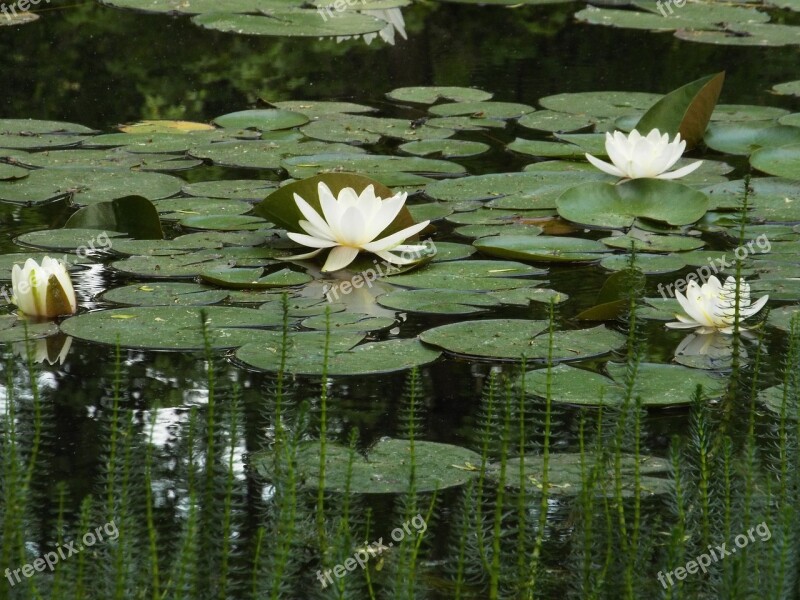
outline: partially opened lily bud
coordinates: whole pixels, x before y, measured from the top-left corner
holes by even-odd
[[[22,268],[15,264],[12,270],[13,303],[17,305],[22,312],[30,316],[49,318],[74,314],[77,308],[75,293],[68,273],[65,266],[59,261],[46,256],[42,261],[41,267],[34,259],[28,259]]]

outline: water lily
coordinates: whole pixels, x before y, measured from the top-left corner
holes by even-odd
[[[587,153],[586,157],[594,166],[611,175],[628,179],[645,178],[676,179],[687,175],[695,170],[701,165],[701,160],[671,172],[666,172],[681,158],[687,143],[680,138],[680,134],[676,134],[675,139],[670,143],[668,133],[661,134],[658,129],[653,129],[644,137],[635,129],[627,137],[623,132],[606,133],[606,151],[613,164],[598,159]]]
[[[289,238],[300,244],[317,249],[309,253],[291,257],[300,260],[313,257],[326,248],[332,248],[321,271],[326,272],[335,271],[346,267],[355,259],[359,251],[372,252],[390,263],[400,265],[415,262],[418,258],[407,258],[392,254],[392,250],[405,253],[419,253],[425,250],[425,245],[402,245],[406,239],[418,233],[428,225],[430,221],[424,221],[382,238],[376,239],[394,220],[404,205],[407,195],[404,191],[386,199],[376,196],[372,185],[367,186],[360,195],[352,188],[343,188],[336,198],[326,184],[322,182],[317,184],[322,216],[295,192],[294,197],[296,203],[306,220],[300,220],[299,225],[306,233],[287,232]]]
[[[735,313],[736,280],[729,276],[723,286],[716,277],[712,276],[701,286],[695,281],[689,281],[685,297],[681,292],[676,291],[676,297],[687,316],[676,314],[677,322],[666,323],[667,327],[675,329],[690,329],[699,328],[698,333],[711,333],[716,331],[722,333],[733,333]],[[740,280],[739,301],[739,317],[742,321],[758,313],[769,299],[766,295],[751,304],[750,287],[744,280]]]
[[[22,312],[29,316],[49,318],[73,314],[77,307],[76,298],[70,277],[63,263],[58,260],[45,256],[40,266],[34,259],[28,258],[21,269],[19,265],[13,265],[12,273],[13,303],[17,305]]]

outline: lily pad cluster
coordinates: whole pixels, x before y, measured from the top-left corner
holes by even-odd
[[[194,351],[203,349],[203,321],[213,349],[230,350],[231,359],[248,368],[313,376],[387,373],[446,360],[520,361],[539,366],[549,361],[606,389],[609,403],[619,398],[613,360],[625,341],[613,322],[625,308],[628,282],[648,286],[654,278],[715,264],[727,255],[719,236],[733,249],[744,182],[728,163],[747,159],[764,174],[749,181],[747,240],[768,234],[772,245],[752,251],[744,272],[756,293],[799,302],[800,288],[792,280],[800,214],[800,181],[796,161],[799,127],[779,122],[791,113],[781,108],[716,104],[723,78],[714,74],[664,96],[620,91],[552,95],[527,104],[495,101],[488,91],[456,87],[403,87],[386,94],[397,113],[358,103],[295,100],[222,115],[209,122],[151,121],[125,125],[115,132],[100,132],[69,122],[2,120],[0,200],[16,206],[60,202],[74,212],[63,228],[27,232],[16,239],[17,251],[5,257],[8,270],[29,256],[59,255],[77,279],[86,265],[100,265],[120,283],[92,298],[98,309],[63,320],[61,331],[90,342],[151,350]],[[365,251],[343,272],[321,273],[321,261],[288,259],[302,250],[285,233],[298,230],[300,215],[293,193],[314,202],[319,180],[336,188],[373,186],[381,198],[401,190],[412,194],[385,235],[423,221],[431,221],[414,242],[427,244],[432,252],[412,265],[387,265]],[[695,144],[694,155],[705,163],[680,183],[655,179],[619,180],[587,164],[584,153],[605,156],[604,135],[608,129],[627,131],[640,125],[656,125]],[[562,269],[582,268],[607,278],[594,306],[574,307],[556,283]],[[508,172],[474,173],[473,153],[489,159],[511,153],[523,161]],[[674,319],[677,302],[657,299],[642,311],[643,318],[659,323]],[[539,305],[558,303],[572,320],[559,321],[551,334]],[[683,371],[651,365],[654,375],[697,383]],[[702,342],[685,346],[679,368],[708,367],[686,354]],[[215,166],[216,180],[190,175],[202,166]],[[20,322],[9,316],[7,339],[19,339]],[[636,251],[637,276],[629,279],[630,253]],[[31,333],[46,336],[58,331],[49,327]],[[564,390],[563,401],[583,402]],[[668,403],[685,395],[681,386]]]

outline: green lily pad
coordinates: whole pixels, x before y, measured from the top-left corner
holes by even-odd
[[[791,331],[791,323],[793,318],[800,313],[800,305],[793,305],[789,306],[784,306],[771,310],[766,323],[771,326],[779,329],[787,333]]]
[[[285,110],[302,113],[313,119],[324,116],[345,113],[363,113],[376,112],[375,108],[365,105],[348,102],[332,101],[306,100],[291,100],[289,101],[272,102],[273,106]]]
[[[521,173],[503,173],[464,177],[439,181],[426,185],[425,195],[436,200],[448,202],[491,201],[491,206],[495,208],[520,209],[552,209],[556,207],[556,200],[563,191],[575,185],[575,172],[525,172]],[[587,179],[613,180],[596,170],[586,175]]]
[[[318,140],[330,142],[339,142],[351,144],[376,144],[383,138],[397,139],[407,141],[441,140],[454,135],[455,131],[446,128],[429,126],[425,124],[419,125],[407,120],[359,115],[342,114],[319,119],[305,126],[301,130],[306,136]]]
[[[104,301],[136,306],[190,306],[215,304],[224,300],[229,294],[224,290],[217,290],[210,287],[193,283],[166,282],[162,283],[134,284],[112,289],[101,295]]]
[[[800,128],[781,125],[776,125],[771,122],[758,122],[732,123],[712,123],[706,132],[704,140],[707,146],[715,150],[729,154],[742,155],[748,155],[761,148],[781,146],[800,143]]]
[[[684,236],[674,235],[658,235],[647,233],[638,233],[633,236],[630,231],[627,235],[609,237],[601,239],[600,241],[610,247],[625,250],[630,250],[632,246],[639,252],[678,252],[694,250],[703,247],[704,243],[701,239]]]
[[[518,262],[485,260],[469,260],[432,263],[408,273],[388,276],[388,282],[402,287],[478,291],[493,291],[529,287],[533,282],[527,276],[543,274],[545,271]]]
[[[469,116],[482,119],[498,119],[503,120],[514,119],[526,114],[534,112],[534,108],[525,104],[491,101],[486,101],[482,102],[458,102],[434,105],[429,108],[430,114],[442,117]]]
[[[688,41],[720,45],[743,46],[775,47],[800,44],[800,28],[794,26],[769,23],[729,23],[724,31],[711,31],[684,29],[679,29],[674,33],[677,38]]]
[[[252,205],[245,201],[235,199],[184,197],[154,201],[154,204],[160,218],[165,221],[179,221],[188,217],[193,216],[226,215],[227,216],[244,214],[252,209]]]
[[[401,102],[407,102],[430,105],[442,100],[448,100],[454,102],[483,102],[491,99],[493,94],[478,89],[461,87],[433,86],[422,86],[418,87],[410,87],[398,88],[386,94],[388,99]]]
[[[333,335],[339,335],[335,332],[345,331],[356,332],[374,332],[384,330],[394,326],[397,323],[395,319],[388,317],[377,317],[365,314],[361,314],[348,312],[341,312],[327,316],[324,314],[311,316],[303,320],[300,324],[307,329],[323,331],[329,330]]]
[[[748,202],[750,210],[750,218],[772,222],[785,222],[800,221],[800,182],[776,177],[761,177],[750,179],[751,191]],[[740,206],[744,183],[743,179],[722,183],[704,189],[713,206],[736,208]]]
[[[0,200],[15,203],[37,203],[50,201],[72,193],[74,204],[83,205],[109,201],[127,196],[134,190],[139,195],[151,200],[166,198],[176,194],[181,190],[182,180],[165,174],[136,172],[125,170],[84,169],[44,169],[31,171],[26,178],[10,182],[0,181]]]
[[[59,327],[53,321],[39,322],[15,315],[2,315],[0,318],[0,343],[11,343],[43,338],[55,335],[59,332]]]
[[[16,244],[51,250],[58,250],[70,252],[76,252],[80,249],[89,250],[109,250],[113,245],[115,238],[123,236],[120,232],[90,229],[69,228],[71,229],[44,230],[29,232],[18,236],[15,240]]]
[[[762,148],[751,155],[750,162],[753,167],[771,175],[797,180],[800,180],[800,143],[776,147]]]
[[[633,113],[643,112],[648,109],[662,97],[657,94],[623,91],[603,91],[597,92],[566,93],[549,96],[539,99],[539,103],[545,108],[553,111],[581,115],[586,115],[599,119],[615,118]]]
[[[557,201],[558,212],[561,217],[574,222],[592,226],[608,228],[623,228],[630,227],[638,216],[658,221],[663,221],[671,225],[680,225],[694,223],[706,213],[709,203],[708,199],[703,193],[676,182],[654,179],[634,179],[618,185],[595,182],[578,185],[564,192]],[[665,197],[669,198],[670,202],[664,202]]]
[[[386,26],[386,21],[372,16],[352,11],[342,11],[337,13],[335,18],[323,19],[317,10],[297,8],[270,9],[266,14],[240,14],[220,12],[205,13],[193,17],[192,21],[199,26],[209,29],[245,35],[308,37],[318,37],[360,35],[378,32]]]
[[[404,370],[432,362],[439,358],[441,353],[424,346],[416,339],[397,339],[381,342],[373,342],[356,346],[363,338],[363,333],[342,331],[335,335],[328,336],[328,363],[326,373],[330,375],[358,375],[386,373]],[[325,355],[326,333],[315,331],[290,333],[285,367],[287,372],[294,374],[319,375],[323,373],[323,359]],[[236,358],[250,367],[267,371],[277,371],[281,363],[282,332],[262,332],[261,338],[256,342],[244,346],[237,351]]]
[[[425,220],[434,221],[440,220],[452,214],[454,210],[453,207],[444,203],[432,202],[433,203],[415,204],[411,205],[407,204],[406,207],[413,218],[414,222],[421,222]]]
[[[465,168],[459,164],[441,160],[415,157],[406,157],[383,155],[324,154],[297,156],[282,161],[281,166],[287,170],[292,178],[301,179],[324,173],[353,172],[375,177],[380,174],[405,173],[458,175],[465,172]]]
[[[313,280],[310,275],[285,268],[279,271],[263,276],[263,268],[245,268],[212,266],[201,271],[199,275],[202,280],[221,287],[236,289],[260,289],[301,285]]]
[[[473,451],[453,445],[423,441],[415,441],[412,462],[410,441],[406,440],[383,438],[370,448],[366,457],[356,452],[354,456],[350,448],[335,444],[327,444],[325,451],[325,466],[324,489],[330,492],[364,494],[400,494],[408,491],[412,465],[414,463],[414,485],[418,492],[431,492],[462,485],[476,476],[476,470],[470,466],[480,464],[481,457]],[[298,450],[296,458],[299,480],[304,489],[317,490],[320,484],[320,444],[316,442],[305,442]],[[254,456],[257,470],[264,476],[271,477],[273,456],[267,452]]]
[[[548,110],[544,110],[527,114],[520,118],[517,122],[520,126],[538,131],[555,132],[568,132],[583,129],[594,125],[598,121],[589,115],[573,114]]]
[[[506,259],[554,262],[578,262],[599,260],[610,250],[603,244],[594,240],[557,236],[528,236],[501,235],[481,238],[472,244],[483,253],[495,257]]]
[[[350,154],[357,154],[364,151],[360,149],[349,145],[310,141],[299,142],[293,141],[282,142],[276,141],[260,141],[235,141],[209,144],[192,148],[189,153],[193,157],[209,160],[215,165],[231,167],[259,169],[279,169],[283,159],[290,156],[309,155],[327,152],[346,152]]]
[[[586,477],[583,473],[600,472],[592,489],[593,494],[614,499],[618,493],[615,467],[611,465],[599,467],[595,467],[597,459],[591,455],[582,456],[578,453],[551,453],[548,457],[548,497],[573,497],[581,494]],[[643,497],[668,494],[673,491],[674,483],[670,476],[670,463],[665,459],[647,455],[620,455],[621,497],[629,498],[636,494],[636,475],[638,459],[638,494]],[[528,493],[539,494],[543,491],[544,473],[544,461],[542,455],[525,455],[524,460],[525,486]],[[506,473],[504,484],[512,488],[519,488],[520,458],[511,458],[505,464]],[[487,478],[492,481],[499,480],[500,466],[493,463],[487,470]]]
[[[283,313],[244,308],[211,306],[206,308],[174,306],[137,306],[124,308],[97,311],[68,318],[61,325],[62,332],[77,338],[101,344],[114,345],[118,343],[123,347],[160,350],[202,350],[205,346],[202,333],[200,312],[205,310],[208,318],[209,345],[214,349],[233,348],[258,339],[266,333],[262,328],[281,326],[283,322]]]
[[[776,93],[782,95],[791,95],[795,96],[800,97],[800,80],[781,83],[773,86],[772,90]]]
[[[180,221],[181,226],[188,229],[224,231],[242,231],[246,230],[251,231],[261,229],[272,225],[259,216],[245,215],[209,214],[211,215],[198,215],[184,216]]]
[[[277,182],[262,180],[214,180],[196,182],[184,185],[182,189],[184,193],[192,196],[225,199],[254,200],[261,200],[278,186]]]
[[[527,155],[542,157],[577,158],[584,156],[585,152],[584,148],[573,144],[555,142],[532,140],[528,140],[520,138],[516,138],[513,142],[507,145],[507,148],[512,151]]]
[[[108,230],[123,233],[135,239],[160,240],[164,238],[157,210],[149,199],[136,195],[130,195],[107,202],[100,202],[80,209],[71,216],[64,225],[64,229],[79,229]]]
[[[479,142],[445,139],[439,140],[419,140],[405,143],[400,146],[399,149],[409,154],[420,156],[440,155],[444,158],[453,158],[474,156],[485,152],[490,149],[490,145]]]
[[[758,395],[759,400],[770,410],[778,415],[785,414],[788,419],[797,420],[800,418],[800,404],[798,403],[796,393],[784,393],[785,386],[782,384],[760,391]]]
[[[419,336],[422,341],[458,355],[484,359],[519,360],[524,356],[529,361],[547,360],[549,351],[548,322],[542,321],[511,319],[496,319],[479,321],[468,321],[441,326],[424,332]],[[552,360],[556,362],[589,358],[606,354],[625,343],[625,336],[601,326],[590,329],[558,331],[553,334],[552,347]]]
[[[220,127],[242,129],[255,129],[261,131],[270,131],[293,128],[303,125],[310,120],[306,115],[296,112],[278,109],[261,109],[257,110],[247,110],[230,113],[215,118],[214,123]]]
[[[411,289],[409,290],[398,290],[379,296],[377,300],[380,305],[388,308],[415,313],[461,315],[485,312],[489,308],[499,306],[500,302],[492,296],[481,292],[469,292],[461,290],[433,289]]]
[[[641,363],[638,368],[638,375],[634,389],[634,397],[639,395],[643,406],[673,406],[689,404],[698,385],[702,385],[705,393],[713,397],[719,396],[724,390],[725,381],[709,373],[678,365]],[[627,365],[619,363],[608,363],[610,378],[598,373],[562,364],[552,368],[550,374],[550,393],[552,402],[593,406],[622,404],[624,397],[624,381]],[[547,369],[538,369],[525,373],[525,387],[526,393],[543,397],[547,394]]]
[[[114,270],[137,277],[146,278],[191,278],[199,276],[201,272],[215,267],[224,268],[229,266],[229,261],[221,252],[209,250],[177,255],[163,255],[133,256],[125,259],[112,262],[109,266]]]

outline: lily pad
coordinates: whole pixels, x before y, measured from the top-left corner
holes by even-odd
[[[310,120],[307,116],[298,112],[278,109],[260,109],[240,111],[223,115],[214,119],[214,123],[220,127],[242,129],[255,129],[261,131],[270,131],[293,128],[303,125]]]
[[[348,312],[341,312],[329,315],[324,314],[312,316],[305,319],[300,323],[302,327],[313,330],[325,331],[329,330],[333,335],[339,335],[335,332],[345,331],[356,332],[375,332],[387,329],[397,324],[395,319],[387,317],[378,317],[365,314],[361,314]]]
[[[578,185],[564,192],[557,201],[557,208],[560,216],[571,221],[591,226],[611,228],[621,228],[630,227],[638,217],[666,222],[671,225],[680,225],[693,223],[700,219],[707,211],[709,204],[708,198],[703,193],[676,182],[653,179],[636,179],[617,185],[595,182]],[[669,198],[670,202],[664,202],[665,197]]]
[[[548,323],[544,321],[509,319],[496,319],[492,320],[459,322],[434,328],[424,332],[419,336],[422,341],[458,355],[484,359],[519,360],[524,356],[529,361],[547,360],[549,352],[549,336],[547,332]],[[604,355],[624,344],[625,337],[600,325],[591,329],[558,331],[553,334],[552,360],[556,362],[582,359]]]
[[[160,350],[202,350],[205,346],[202,333],[200,308],[171,306],[138,306],[98,311],[68,318],[61,325],[62,332],[77,338],[101,344],[114,345],[118,343],[123,347]],[[201,309],[206,311],[210,346],[215,349],[232,348],[257,340],[266,333],[262,328],[281,326],[283,322],[283,313],[244,308],[211,306]]]
[[[500,235],[481,238],[472,244],[483,253],[495,257],[506,259],[554,262],[578,262],[600,260],[609,249],[598,241],[586,239],[557,236],[526,236]]]
[[[429,112],[434,115],[442,117],[469,116],[482,119],[498,119],[503,120],[514,119],[526,114],[534,112],[534,108],[525,104],[491,101],[486,101],[482,102],[456,102],[452,103],[435,105],[429,108]]]
[[[751,155],[750,162],[753,167],[771,175],[797,180],[800,180],[800,143],[776,147],[764,148],[757,151]]]
[[[398,290],[379,296],[377,300],[380,305],[389,308],[413,313],[434,314],[462,315],[479,313],[500,305],[499,301],[491,295],[479,292],[469,292],[461,290],[433,289],[411,289],[409,290]]]
[[[485,260],[467,260],[432,263],[411,272],[397,275],[389,275],[387,282],[404,287],[417,288],[480,291],[492,291],[512,289],[523,287],[530,287],[533,282],[527,276],[543,274],[545,271],[518,262]]]
[[[329,443],[325,450],[325,465],[324,490],[337,493],[376,494],[400,494],[408,491],[413,463],[415,488],[419,492],[431,492],[461,485],[476,476],[476,470],[470,466],[480,464],[482,458],[473,451],[453,445],[423,441],[415,441],[412,462],[410,441],[406,440],[383,438],[369,449],[367,456],[353,455],[349,447]],[[319,470],[321,461],[319,442],[305,442],[298,450],[296,458],[299,479],[302,488],[316,490],[320,484]],[[268,452],[255,456],[256,468],[262,475],[270,477],[273,458]]]
[[[723,392],[725,381],[711,374],[679,365],[641,363],[638,368],[638,375],[634,389],[634,397],[639,395],[643,406],[673,406],[689,404],[698,385],[702,385],[706,394],[715,397]],[[562,364],[552,367],[550,374],[550,393],[552,402],[593,406],[622,404],[624,397],[624,381],[627,365],[619,363],[609,363],[607,367],[610,377],[594,372]],[[536,369],[525,374],[525,393],[544,397],[547,392],[547,369]]]
[[[52,321],[42,322],[38,322],[14,315],[2,315],[0,318],[0,343],[11,343],[48,337],[59,333],[59,327]]]
[[[214,180],[212,181],[200,181],[184,185],[182,191],[190,196],[226,199],[253,200],[261,200],[278,186],[278,182],[263,180]]]
[[[758,121],[742,123],[712,123],[706,132],[704,141],[712,149],[729,154],[742,155],[748,155],[761,148],[781,146],[800,143],[800,128],[781,125],[777,125],[771,122],[763,122]]]
[[[311,276],[305,273],[285,269],[263,276],[263,268],[238,268],[214,266],[203,270],[199,273],[200,279],[218,286],[235,289],[260,289],[301,285],[313,280]]]
[[[440,155],[444,158],[453,158],[474,156],[485,152],[491,149],[489,145],[479,142],[445,139],[440,140],[421,140],[409,142],[401,145],[399,149],[409,154],[420,156]]]
[[[204,28],[245,35],[308,37],[317,37],[359,35],[378,32],[386,26],[386,21],[372,16],[352,11],[340,11],[334,19],[323,19],[317,10],[297,8],[270,9],[267,14],[241,14],[218,12],[201,14],[191,18],[194,23]]]
[[[320,375],[325,372],[329,375],[358,375],[386,373],[404,370],[432,362],[439,358],[441,353],[424,346],[415,338],[373,342],[356,346],[363,338],[363,333],[344,331],[328,336],[328,359],[327,370],[323,368],[327,333],[315,331],[303,332],[291,332],[288,338],[289,342],[285,366],[286,371],[293,374]],[[267,371],[277,371],[281,363],[282,332],[263,332],[260,339],[239,349],[236,354],[236,358],[250,367]]]
[[[102,298],[104,301],[136,306],[190,306],[215,304],[222,301],[228,296],[228,292],[193,283],[165,282],[162,283],[134,284],[112,289],[103,294]]]
[[[148,199],[137,195],[130,195],[107,202],[101,202],[82,208],[73,214],[64,225],[64,229],[81,229],[108,230],[122,233],[136,239],[160,240],[164,238],[157,209]]]
[[[134,190],[140,196],[153,200],[169,197],[179,193],[183,181],[173,176],[156,173],[146,173],[123,170],[83,169],[42,169],[31,171],[26,178],[10,182],[0,181],[0,199],[7,202],[20,203],[37,203],[49,201],[71,195],[75,204],[84,205],[108,201],[127,196]]]
[[[434,86],[409,87],[398,88],[386,94],[388,99],[403,102],[408,102],[422,104],[434,104],[441,100],[448,100],[454,102],[480,102],[490,100],[494,94],[477,89],[460,87]]]
[[[595,467],[597,459],[591,455],[582,456],[578,453],[551,453],[548,457],[548,497],[574,497],[582,492],[586,474],[599,469],[599,475],[592,489],[593,494],[613,498],[617,495],[616,471],[612,465]],[[636,494],[636,470],[639,474],[639,495],[644,497],[667,494],[673,491],[674,483],[669,477],[670,469],[669,462],[665,459],[647,455],[620,455],[621,495],[625,498],[629,498]],[[544,461],[542,455],[525,455],[524,460],[525,486],[528,492],[536,494],[542,492],[544,479]],[[519,487],[519,479],[516,475],[510,477],[507,473],[520,473],[520,458],[510,458],[505,465],[506,473],[504,484],[513,488]],[[499,465],[491,465],[487,470],[487,478],[497,482],[500,472]]]

